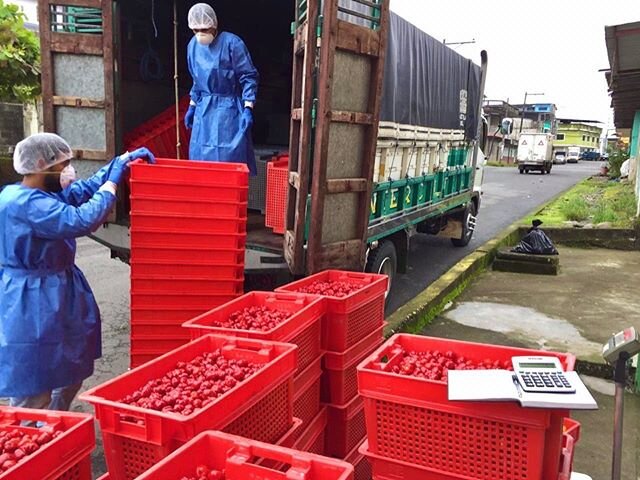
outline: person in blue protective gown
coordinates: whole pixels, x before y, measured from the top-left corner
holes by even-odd
[[[187,128],[192,129],[189,158],[195,160],[246,163],[252,175],[256,175],[256,168],[251,133],[253,122],[253,109],[256,99],[259,76],[244,42],[237,36],[228,32],[217,33],[218,22],[214,9],[207,4],[199,3],[191,8],[188,15],[189,28],[193,30],[195,35],[188,44],[187,58],[189,70],[193,80],[193,86],[190,93],[191,101],[184,120]]]
[[[0,397],[10,397],[11,406],[68,410],[84,379],[92,375],[95,359],[101,357],[101,327],[99,310],[86,278],[74,264],[77,238],[89,234],[101,225],[116,203],[116,187],[128,170],[130,161],[141,158],[154,162],[154,156],[145,148],[117,157],[86,181],[75,181],[75,171],[70,163],[73,153],[67,142],[55,134],[34,134],[17,144],[13,155],[14,169],[24,177],[21,183],[6,186],[0,192]]]

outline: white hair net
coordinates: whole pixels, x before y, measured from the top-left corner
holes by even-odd
[[[190,29],[202,29],[217,28],[218,24],[217,16],[213,8],[209,5],[205,3],[197,3],[188,11],[188,25]]]
[[[72,150],[68,143],[58,135],[50,133],[40,133],[34,134],[19,142],[16,146],[13,156],[13,165],[16,172],[21,175],[37,173],[44,171],[52,166],[72,158],[73,155]]]

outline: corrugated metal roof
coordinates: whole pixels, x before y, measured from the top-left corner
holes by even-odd
[[[633,123],[635,112],[640,110],[640,22],[605,27],[605,39],[607,47],[610,66],[610,71],[606,75],[612,99],[615,123],[618,128],[630,128]]]

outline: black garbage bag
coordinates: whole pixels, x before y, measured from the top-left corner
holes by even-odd
[[[522,239],[518,245],[511,250],[512,252],[519,253],[546,255],[558,255],[558,252],[550,238],[538,227],[543,223],[539,220],[534,220],[528,233]]]

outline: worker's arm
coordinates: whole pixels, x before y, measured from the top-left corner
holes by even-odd
[[[57,194],[61,201],[73,206],[77,206],[81,205],[90,199],[107,180],[114,160],[113,160],[99,170],[92,176],[85,180],[78,180],[74,182],[68,187]]]
[[[243,106],[247,106],[248,104],[252,107],[256,100],[258,87],[259,75],[257,70],[253,64],[250,54],[245,44],[239,38],[232,42],[231,49],[231,56],[233,68],[241,86],[242,90],[242,98]]]
[[[71,239],[87,235],[97,229],[105,220],[116,202],[115,185],[111,182],[107,182],[87,201],[78,207],[59,201],[43,193],[36,193],[29,203],[27,211],[29,222],[37,236],[48,239]]]

